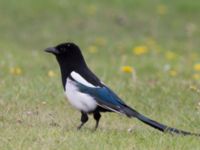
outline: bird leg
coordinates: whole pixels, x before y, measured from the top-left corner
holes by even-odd
[[[78,130],[82,128],[81,127],[88,121],[88,115],[85,113],[81,111],[81,123],[77,128]]]
[[[93,114],[94,119],[96,120],[96,124],[94,129],[95,131],[98,127],[100,118],[101,118],[101,113],[100,115],[99,111],[95,111]]]

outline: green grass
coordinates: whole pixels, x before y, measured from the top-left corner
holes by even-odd
[[[95,124],[91,116],[89,121],[80,132],[75,129],[80,121],[80,113],[71,107],[64,97],[60,80],[59,69],[55,59],[42,51],[46,48],[66,41],[72,41],[78,44],[82,49],[87,62],[94,72],[118,94],[128,104],[140,112],[158,121],[171,126],[199,133],[200,116],[199,96],[200,80],[194,80],[192,76],[199,73],[193,69],[193,65],[200,62],[199,45],[200,30],[197,28],[200,24],[200,1],[172,0],[165,1],[157,0],[152,1],[144,0],[128,0],[124,1],[118,0],[87,1],[74,0],[69,2],[62,0],[56,1],[52,0],[36,1],[26,0],[0,0],[0,7],[0,121],[0,149],[4,150],[11,149],[17,150],[38,149],[108,149],[153,150],[157,149],[168,150],[197,150],[200,146],[199,137],[191,137],[173,136],[169,134],[163,134],[134,119],[130,119],[120,115],[112,113],[103,114],[99,128],[96,132],[92,130]],[[138,81],[133,81],[131,75],[120,70],[123,65],[129,65],[135,68]],[[134,56],[132,49],[139,45],[147,45],[149,52],[141,56]],[[177,55],[174,59],[165,59],[166,51],[171,51]],[[169,66],[178,73],[175,77],[170,76],[169,72],[163,69]],[[23,73],[19,75],[10,73],[10,69],[20,67]],[[157,9],[160,5],[164,5],[167,10],[165,14],[158,14]],[[53,70],[57,75],[52,78],[48,76],[48,70]],[[89,46],[95,46],[97,52],[92,54],[89,50]]]

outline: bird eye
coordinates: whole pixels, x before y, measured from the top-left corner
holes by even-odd
[[[65,52],[65,48],[61,47],[59,49],[60,52]]]

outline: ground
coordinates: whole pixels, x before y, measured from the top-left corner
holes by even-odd
[[[129,0],[123,1],[117,0],[87,1],[76,0],[70,1],[60,0],[56,1],[52,0],[39,1],[23,0],[19,1],[11,0],[0,0],[0,30],[1,34],[0,41],[0,149],[31,150],[41,149],[45,150],[62,149],[108,149],[153,150],[157,149],[168,150],[198,150],[200,146],[199,137],[190,136],[186,137],[161,133],[135,119],[130,119],[122,115],[111,113],[103,114],[98,131],[92,132],[95,122],[92,117],[80,132],[75,129],[80,122],[80,113],[70,106],[64,97],[58,66],[53,56],[43,52],[44,48],[68,41],[72,41],[80,46],[87,62],[91,69],[130,106],[149,117],[165,124],[188,131],[200,133],[200,63],[199,42],[200,32],[199,28],[200,22],[200,1],[192,0],[170,0],[166,1],[158,0],[151,1],[145,0]]]

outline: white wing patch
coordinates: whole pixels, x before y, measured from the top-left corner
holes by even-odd
[[[92,97],[87,94],[86,94],[79,92],[78,88],[76,87],[76,83],[70,79],[67,79],[67,82],[65,88],[65,94],[67,98],[72,105],[73,106],[77,109],[85,112],[89,112],[93,111],[97,107],[97,103],[96,102],[93,98],[94,97]]]
[[[88,87],[96,88],[97,87],[93,85],[87,81],[79,74],[74,71],[71,73],[72,78],[78,82]]]

